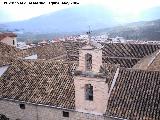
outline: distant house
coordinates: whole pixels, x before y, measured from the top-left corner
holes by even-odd
[[[16,40],[17,35],[13,33],[7,33],[9,32],[5,33],[0,33],[0,42],[3,42],[4,43],[12,46],[17,47],[17,38]]]

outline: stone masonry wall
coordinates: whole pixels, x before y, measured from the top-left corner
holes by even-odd
[[[88,77],[76,76],[75,78],[74,76],[75,92],[75,102],[76,110],[81,111],[85,111],[91,113],[102,115],[106,113],[105,112],[107,107],[108,96],[109,98],[108,93],[108,83],[107,85],[106,80],[104,77],[103,79],[99,78],[92,78]],[[91,84],[93,87],[93,101],[86,100],[85,97],[85,85],[87,84]]]
[[[69,117],[63,117],[63,110],[61,109],[57,109],[49,107],[39,106],[29,104],[25,104],[25,109],[21,109],[19,106],[19,102],[13,102],[5,100],[0,100],[0,114],[4,114],[5,115],[12,120],[20,119],[21,120],[112,120],[114,119],[104,117],[102,116],[97,115],[89,114],[73,111],[68,111],[69,113]]]

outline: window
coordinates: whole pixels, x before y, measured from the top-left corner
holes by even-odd
[[[86,84],[85,89],[85,96],[86,100],[94,101],[93,100],[93,86],[90,84]]]
[[[20,104],[20,108],[23,109],[25,109],[25,104]]]
[[[13,39],[13,45],[15,45],[15,41]]]
[[[63,111],[63,117],[69,117],[69,112]]]
[[[88,53],[85,55],[85,62],[86,70],[88,71],[92,70],[92,55]]]

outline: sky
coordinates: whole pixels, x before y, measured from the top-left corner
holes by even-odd
[[[6,22],[23,20],[38,16],[52,12],[75,6],[84,5],[92,5],[97,4],[95,5],[100,5],[109,9],[119,17],[125,17],[123,18],[132,17],[138,17],[142,11],[143,11],[147,9],[155,7],[160,6],[160,0],[0,0],[0,23]],[[67,5],[61,4],[52,5],[48,3],[51,2],[67,2],[71,3],[73,2],[77,2],[80,4],[71,4]],[[46,3],[42,5],[40,4],[37,5],[29,4],[29,2],[44,2]],[[12,4],[8,4],[11,2],[26,2],[26,4],[21,4],[21,5],[17,3]],[[4,2],[7,2],[7,4],[4,4]]]

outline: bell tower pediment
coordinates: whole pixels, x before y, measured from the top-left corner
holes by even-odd
[[[85,50],[91,50],[95,49],[95,47],[91,45],[86,45],[80,49]]]

